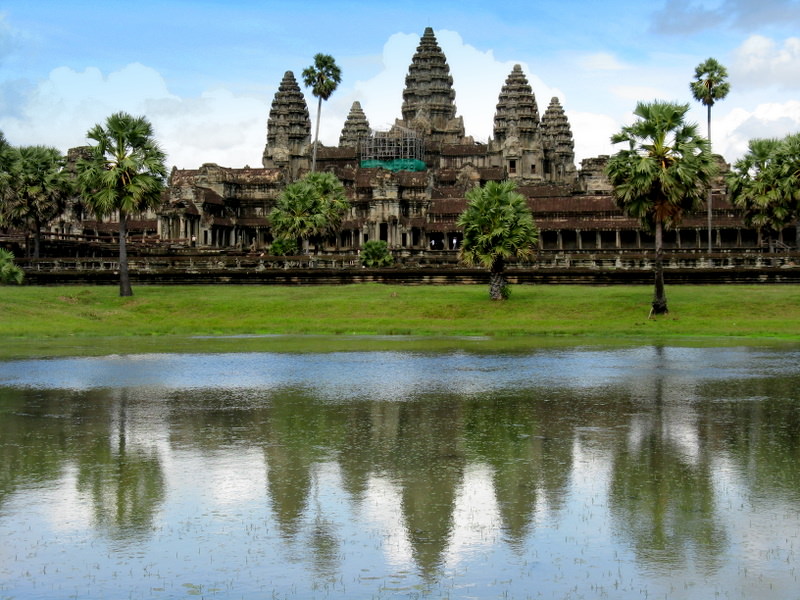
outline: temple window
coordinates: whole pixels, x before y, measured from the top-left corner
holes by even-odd
[[[509,167],[508,165],[509,174],[515,174],[516,172],[516,162],[518,162],[514,159],[510,159],[512,160],[509,160]]]

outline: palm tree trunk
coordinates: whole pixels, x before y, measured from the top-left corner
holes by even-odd
[[[501,259],[497,259],[492,266],[490,274],[490,283],[489,292],[491,300],[505,300],[505,289],[507,286],[507,282],[504,275],[504,261]]]
[[[128,297],[133,295],[129,275],[126,243],[127,227],[127,216],[124,211],[119,210],[119,263],[120,285],[120,297]]]
[[[656,252],[655,265],[655,286],[651,314],[664,314],[668,313],[667,300],[665,295],[663,269],[663,224],[661,220],[657,218],[655,226],[655,248]]]
[[[318,142],[319,131],[321,110],[322,97],[320,96],[318,100],[318,108],[316,124],[315,131],[315,137],[314,144],[312,152],[312,166],[311,171],[315,172],[316,159]]]
[[[35,232],[34,233],[34,258],[36,259],[40,258],[41,232],[41,224],[38,218],[35,218],[34,221]]]
[[[709,187],[707,197],[707,208],[708,230],[708,253],[711,254],[713,245],[712,238],[712,193],[710,185]],[[707,116],[707,129],[709,144],[711,143],[711,105],[708,105]]]

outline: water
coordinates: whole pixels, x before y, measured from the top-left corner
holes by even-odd
[[[0,560],[0,598],[214,598],[800,598],[800,349],[644,347],[617,349],[579,348],[503,354],[382,352],[310,354],[161,354],[0,362]]]

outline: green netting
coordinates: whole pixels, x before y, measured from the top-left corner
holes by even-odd
[[[426,171],[426,164],[422,161],[414,159],[396,159],[388,161],[374,160],[362,160],[360,164],[361,168],[375,168],[380,167],[394,172],[401,171]]]

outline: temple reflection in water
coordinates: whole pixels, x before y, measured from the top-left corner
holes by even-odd
[[[645,572],[654,580],[679,576],[694,583],[737,573],[743,590],[756,583],[743,577],[744,567],[765,571],[779,587],[794,576],[774,574],[764,554],[743,552],[742,548],[767,547],[777,561],[792,562],[797,540],[783,534],[800,530],[800,463],[798,457],[797,377],[784,354],[770,377],[759,376],[750,353],[737,350],[718,351],[725,378],[711,377],[714,366],[704,367],[709,350],[649,348],[612,353],[558,352],[503,357],[348,354],[319,357],[247,356],[237,370],[246,387],[233,387],[213,373],[202,381],[185,370],[192,361],[221,361],[220,371],[236,364],[236,357],[139,357],[139,377],[151,383],[140,387],[51,387],[85,378],[81,368],[105,374],[117,367],[111,360],[53,361],[38,375],[20,364],[33,386],[0,388],[0,532],[10,532],[20,520],[45,539],[96,537],[122,553],[175,554],[160,568],[176,570],[185,561],[207,560],[223,569],[241,569],[242,556],[262,569],[280,564],[272,583],[307,572],[316,585],[394,577],[398,586],[418,576],[421,585],[434,586],[465,572],[486,586],[503,578],[475,566],[484,563],[520,581],[536,572],[554,589],[579,573],[611,586],[609,566],[628,572],[628,586]],[[17,573],[8,561],[2,573],[13,581]],[[173,378],[151,386],[162,372]],[[438,383],[429,377],[433,369],[441,372]]]

